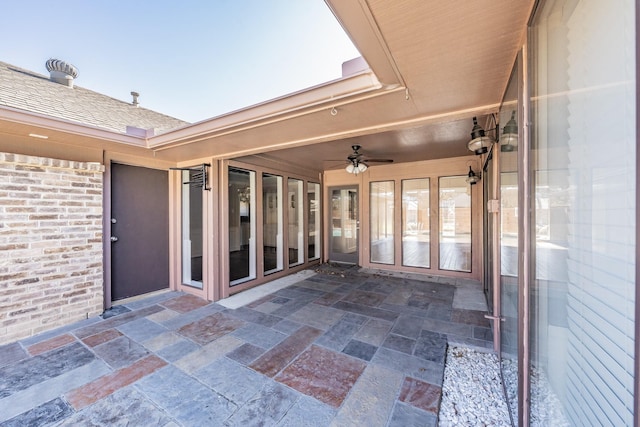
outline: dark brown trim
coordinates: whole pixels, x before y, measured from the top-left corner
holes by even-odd
[[[111,210],[111,160],[104,160],[104,152],[103,154],[103,163],[105,171],[103,175],[103,210],[104,214],[103,225],[103,236],[111,236],[111,220],[112,215]],[[107,310],[112,307],[111,284],[111,244],[109,238],[103,238],[103,309]]]

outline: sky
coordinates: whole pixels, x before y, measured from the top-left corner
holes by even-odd
[[[74,65],[80,71],[74,84],[127,102],[131,101],[130,91],[138,91],[140,105],[192,123],[220,115],[341,77],[341,64],[360,55],[323,0],[48,0],[1,0],[3,18],[0,27],[0,61],[46,75],[45,61],[50,58],[61,59]]]

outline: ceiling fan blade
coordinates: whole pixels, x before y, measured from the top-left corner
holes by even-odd
[[[391,159],[365,159],[362,161],[367,162],[384,163],[391,163],[394,161]]]

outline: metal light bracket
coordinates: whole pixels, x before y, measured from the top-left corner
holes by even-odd
[[[188,171],[193,172],[191,175],[191,180],[183,182],[183,184],[201,188],[204,190],[209,191],[212,189],[208,185],[208,172],[207,168],[211,166],[211,165],[207,163],[200,164],[202,165],[183,168],[170,168],[170,170]]]

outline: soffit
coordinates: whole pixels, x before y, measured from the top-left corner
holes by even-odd
[[[83,125],[46,116],[0,107],[0,151],[80,161],[103,161],[103,150],[141,157],[151,158],[153,154],[147,149],[144,139],[118,133],[90,126]],[[29,134],[39,135],[46,138],[33,137]]]
[[[373,153],[377,157],[392,158],[395,162],[451,157],[467,154],[466,146],[471,128],[471,118],[477,115],[482,124],[486,115],[497,111],[526,28],[526,23],[534,1],[492,0],[463,1],[415,0],[394,1],[378,0],[326,0],[328,4],[372,69],[381,85],[361,96],[343,97],[333,103],[330,98],[294,115],[283,113],[277,121],[266,121],[251,127],[220,131],[216,130],[216,118],[208,123],[209,129],[187,144],[157,148],[156,157],[179,161],[209,156],[250,160],[253,154],[283,165],[288,163],[318,171],[324,170],[328,165],[318,161],[340,154],[347,156],[353,143],[361,144],[364,152]],[[332,115],[330,110],[335,106],[338,114]],[[331,85],[327,85],[324,93],[330,93]],[[189,127],[180,132],[189,132]]]

